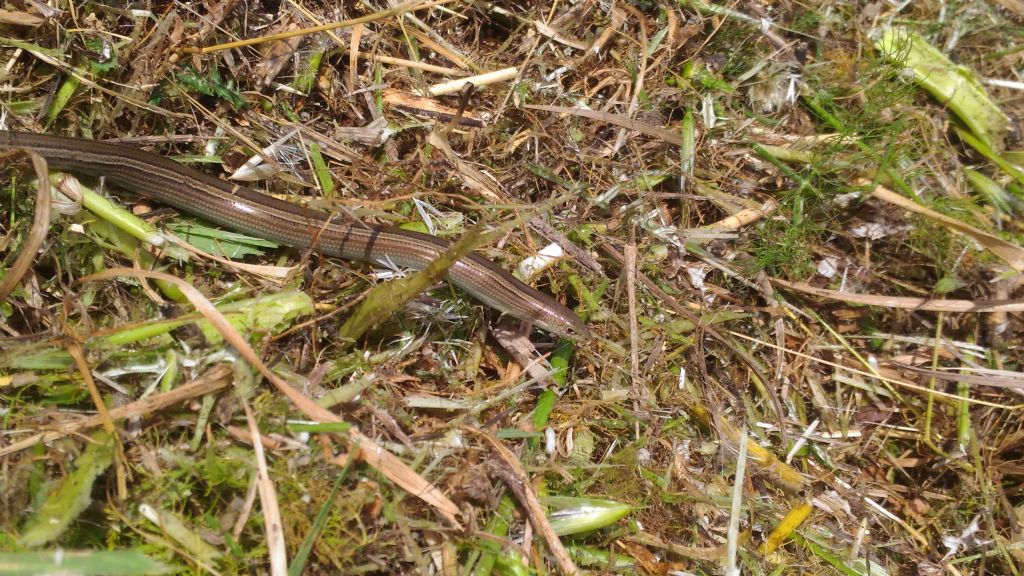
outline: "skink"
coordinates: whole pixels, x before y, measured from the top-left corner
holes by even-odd
[[[274,198],[247,187],[230,183],[160,156],[123,145],[82,139],[20,132],[0,131],[0,152],[21,148],[34,151],[46,158],[51,168],[104,178],[111,183],[225,227],[297,248],[307,248],[313,245],[327,255],[375,263],[389,262],[419,271],[449,248],[449,242],[432,236],[396,228],[335,221],[328,214]],[[447,279],[486,305],[559,335],[584,339],[589,338],[589,330],[576,314],[549,296],[530,287],[481,255],[471,254],[450,267]]]

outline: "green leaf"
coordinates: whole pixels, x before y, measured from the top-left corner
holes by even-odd
[[[935,284],[932,291],[936,294],[949,294],[965,286],[965,284],[954,277],[946,276],[939,279]]]
[[[524,166],[529,171],[536,176],[554,184],[569,188],[572,187],[572,183],[565,180],[553,172],[550,168],[545,165],[527,162]]]
[[[204,563],[211,564],[218,560],[221,556],[220,551],[206,542],[197,531],[187,524],[175,513],[143,502],[139,507],[139,512],[166,536],[172,539],[185,548],[193,555]]]
[[[544,433],[540,432],[532,432],[514,429],[504,429],[499,429],[495,436],[500,439],[540,439],[544,438]]]
[[[65,56],[58,50],[49,48],[45,48],[39,45],[11,38],[0,37],[0,45],[18,48],[28,52],[37,52],[53,58],[62,58]]]
[[[126,576],[160,574],[171,572],[169,567],[147,556],[138,550],[126,550],[88,550],[76,551],[62,550],[10,553],[0,553],[0,569],[4,576],[34,576],[42,574],[72,574],[82,576],[96,575],[117,576]]]
[[[327,423],[288,423],[288,429],[293,432],[326,433],[347,433],[351,427],[351,424],[345,422]]]
[[[185,66],[176,77],[177,81],[187,88],[204,95],[213,96],[228,102],[236,109],[246,107],[246,103],[237,88],[230,82],[223,81],[217,68],[213,66],[206,78],[193,68]]]
[[[37,547],[56,540],[90,504],[92,488],[95,481],[113,462],[114,450],[114,440],[106,431],[100,431],[93,434],[91,443],[75,463],[75,470],[63,479],[36,513],[27,521],[20,540],[21,544],[27,547]]]
[[[304,94],[308,94],[312,89],[326,52],[322,50],[317,50],[310,55],[309,59],[300,64],[301,70],[292,84],[292,87]]]
[[[564,386],[567,381],[567,377],[569,373],[569,364],[575,350],[574,342],[567,340],[563,340],[551,355],[549,359],[552,369],[551,377],[558,386]]]
[[[85,41],[86,48],[105,60],[95,59],[90,59],[89,64],[92,74],[101,75],[119,66],[118,54],[115,46],[104,39],[98,38],[90,38]]]
[[[1012,196],[997,182],[980,172],[964,167],[962,171],[968,181],[974,189],[978,191],[988,204],[992,206],[1001,212],[1008,214],[1012,214],[1013,208],[1011,204],[1014,200]]]
[[[401,309],[412,299],[440,280],[451,266],[479,246],[491,241],[500,236],[509,225],[504,225],[488,232],[486,222],[481,222],[467,231],[442,254],[422,270],[401,279],[383,283],[370,290],[364,300],[345,322],[339,332],[340,339],[350,344],[383,319],[388,319]]]
[[[550,390],[543,390],[538,397],[537,404],[533,413],[532,420],[535,430],[542,430],[547,424],[549,417],[553,410],[555,401],[557,398],[556,394]]]
[[[546,496],[541,498],[542,503],[555,509],[549,516],[550,523],[556,534],[562,536],[591,531],[603,528],[616,522],[630,512],[633,508],[629,505],[606,499],[586,498],[559,496]]]
[[[47,112],[47,125],[49,126],[57,117],[74,95],[81,82],[74,76],[68,76],[63,82],[52,99],[50,106]]]
[[[203,225],[190,220],[170,225],[174,233],[194,246],[209,253],[229,258],[239,258],[249,255],[263,255],[266,249],[276,249],[279,245],[272,241],[240,233],[228,231]]]
[[[1004,158],[995,150],[981,139],[976,137],[970,132],[959,127],[953,128],[963,141],[1014,179],[1019,184],[1024,185],[1024,172],[1018,169],[1015,165]]]
[[[310,158],[312,162],[316,176],[321,188],[324,198],[331,199],[334,195],[334,186],[333,179],[325,161],[322,155],[320,146],[315,143],[310,143],[309,148]]]
[[[498,541],[504,539],[508,535],[510,523],[515,513],[516,504],[507,493],[501,499],[486,524],[484,531],[497,537],[497,539],[481,538],[477,539],[476,546],[484,551],[479,557],[479,561],[472,573],[478,576],[489,576],[496,567],[500,573],[508,573],[506,564],[511,561],[515,563],[517,556],[513,550],[505,551]],[[473,562],[470,562],[468,567],[472,567]]]
[[[904,27],[893,27],[883,30],[875,45],[881,53],[893,62],[911,69],[917,82],[941,103],[947,106],[970,128],[971,132],[987,146],[1001,151],[1010,123],[1009,119],[991,99],[982,84],[968,68],[955,64],[918,34]]]

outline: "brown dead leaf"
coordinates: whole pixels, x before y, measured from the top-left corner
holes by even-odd
[[[5,24],[17,26],[28,26],[33,27],[38,26],[44,23],[45,19],[37,15],[19,11],[12,11],[4,9],[0,9],[0,24]]]
[[[256,77],[260,79],[260,85],[265,87],[269,85],[293,59],[293,55],[299,49],[306,36],[294,36],[270,43],[264,52],[263,58],[257,65],[254,71]],[[299,28],[298,24],[291,23],[281,29],[285,31],[291,31]]]
[[[467,188],[495,202],[501,202],[505,200],[504,195],[501,191],[496,180],[457,155],[451,147],[447,139],[439,130],[434,129],[428,137],[428,142],[443,153],[448,161],[452,163],[458,172]]]

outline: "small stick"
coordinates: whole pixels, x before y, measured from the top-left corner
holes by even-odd
[[[449,94],[461,91],[466,85],[471,84],[478,88],[490,84],[507,81],[518,76],[518,69],[514,67],[510,67],[504,69],[444,82],[430,87],[428,91],[430,95],[437,96]]]

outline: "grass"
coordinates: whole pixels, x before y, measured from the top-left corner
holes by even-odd
[[[507,271],[553,242],[575,251],[530,281],[580,313],[596,338],[577,342],[535,330],[518,339],[500,329],[509,319],[448,287],[374,289],[382,270],[204,227],[189,233],[195,247],[267,269],[244,269],[177,248],[155,249],[141,241],[155,230],[184,232],[195,220],[122,190],[102,188],[114,205],[55,217],[43,246],[26,246],[36,196],[30,177],[11,162],[0,196],[0,271],[20,277],[0,308],[0,401],[5,433],[0,439],[0,575],[56,570],[62,553],[79,555],[83,573],[358,573],[535,574],[586,570],[598,573],[786,574],[1020,573],[1022,322],[1020,263],[1020,145],[1012,134],[983,134],[923,88],[905,63],[878,53],[875,32],[888,24],[906,27],[976,79],[1018,80],[1020,26],[1012,2],[853,7],[843,4],[718,4],[688,2],[448,4],[304,37],[302,42],[197,52],[198,48],[280,32],[277,15],[257,5],[220,14],[174,5],[149,16],[90,4],[71,6],[37,26],[12,26],[0,42],[14,91],[2,97],[10,129],[128,141],[221,176],[285,135],[277,171],[253,187],[348,218],[403,225],[457,240],[482,221],[501,232],[476,249]],[[912,214],[870,193],[876,184],[1007,242],[1000,252],[926,214]],[[300,28],[367,15],[375,10],[314,1],[280,6]],[[515,65],[515,79],[437,98],[421,96],[434,83]],[[128,276],[83,282],[90,274],[130,267],[163,271],[198,289],[214,306],[199,311],[182,286]],[[554,537],[556,508],[578,506],[587,497],[614,514],[584,508],[588,531]],[[1018,119],[1022,100],[1013,88],[982,84],[1000,112]],[[936,304],[1010,302],[997,312],[934,312]],[[10,271],[24,250],[36,256],[25,274]],[[918,297],[917,306],[897,308],[889,297]],[[483,127],[465,127],[453,118],[484,118]],[[588,109],[586,113],[553,112],[533,105]],[[422,112],[426,100],[444,113]],[[875,296],[868,306],[849,295]]]

